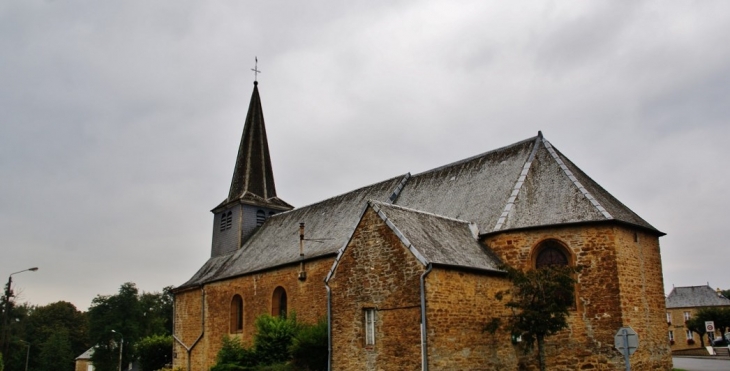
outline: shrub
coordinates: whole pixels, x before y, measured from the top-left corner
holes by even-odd
[[[254,338],[254,350],[259,364],[264,365],[271,365],[288,361],[290,357],[289,349],[292,344],[292,340],[298,329],[295,313],[286,318],[276,317],[267,314],[259,316],[256,320],[257,333]]]
[[[292,356],[292,363],[296,369],[301,370],[318,371],[327,369],[328,353],[328,327],[326,319],[322,318],[316,325],[300,325],[298,330],[294,337],[290,348],[290,352]]]
[[[223,339],[223,345],[217,356],[217,362],[210,371],[313,371],[326,370],[328,357],[327,345],[328,341],[327,323],[325,319],[320,320],[316,325],[301,324],[297,323],[296,315],[292,314],[289,318],[274,317],[269,315],[261,315],[256,320],[257,333],[254,337],[254,345],[250,348],[243,347],[239,338],[226,335]]]
[[[172,361],[172,354],[173,340],[171,336],[158,335],[154,335],[141,339],[136,345],[136,351],[139,357],[140,368],[144,371],[150,371],[159,370]]]
[[[256,360],[255,355],[252,350],[247,349],[242,346],[239,338],[226,335],[223,339],[223,345],[217,356],[217,363],[210,371],[230,371],[247,370],[256,364]]]

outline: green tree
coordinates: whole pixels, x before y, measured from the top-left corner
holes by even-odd
[[[121,349],[123,350],[122,363],[126,365],[134,358],[132,352],[136,343],[141,337],[142,333],[141,326],[144,321],[143,312],[139,301],[138,290],[134,283],[124,283],[116,295],[106,296],[100,295],[93,299],[88,313],[90,338],[97,347],[92,357],[92,361],[97,371],[113,371],[117,369],[119,360],[119,354],[122,338],[124,343]]]
[[[142,371],[150,371],[159,370],[172,361],[173,338],[169,335],[154,335],[144,338],[139,341],[136,346],[136,352],[139,358],[139,364]]]
[[[13,304],[10,309],[9,314],[10,321],[9,322],[7,335],[8,335],[7,351],[4,355],[4,365],[6,370],[23,370],[25,366],[26,353],[27,345],[21,341],[29,341],[27,333],[28,325],[28,316],[32,308],[29,304],[24,303],[17,305]]]
[[[42,349],[39,356],[40,370],[45,370],[50,371],[63,369],[70,370],[74,368],[76,354],[72,350],[71,343],[68,331],[64,328],[57,328],[43,343]]]
[[[139,296],[140,305],[143,311],[144,321],[144,336],[161,335],[172,335],[173,301],[172,286],[168,286],[163,288],[162,292],[144,293]]]
[[[85,314],[77,310],[73,304],[64,301],[60,301],[43,306],[32,307],[27,318],[27,323],[25,331],[26,336],[25,340],[31,343],[31,352],[36,355],[43,353],[46,343],[52,336],[60,331],[65,332],[71,351],[71,362],[77,356],[84,352],[91,345],[88,336],[88,322]],[[58,369],[53,367],[48,368],[40,366],[40,358],[36,356],[31,356],[29,367],[34,370],[53,370]]]
[[[143,338],[155,335],[170,335],[172,327],[172,304],[171,287],[164,288],[162,293],[140,293],[134,283],[123,283],[117,294],[108,296],[99,295],[93,299],[88,314],[90,339],[97,347],[92,357],[92,361],[98,371],[117,370],[119,359],[120,344],[123,335],[123,364],[127,364],[137,356],[135,352],[137,343]]]
[[[685,326],[691,331],[699,334],[700,339],[701,343],[701,347],[704,347],[704,335],[706,334],[705,323],[705,319],[697,315],[696,315],[691,318],[685,322]]]
[[[2,353],[0,353],[0,371],[3,371],[4,369],[4,364],[3,360]]]
[[[512,309],[513,314],[510,318],[510,322],[512,334],[521,336],[527,350],[531,349],[537,341],[539,367],[541,371],[546,371],[545,338],[563,329],[568,327],[567,318],[570,310],[575,304],[574,288],[576,281],[574,277],[578,270],[574,268],[565,266],[550,266],[532,270],[525,272],[508,267],[504,267],[508,278],[514,286],[510,289],[511,298],[506,305]]]

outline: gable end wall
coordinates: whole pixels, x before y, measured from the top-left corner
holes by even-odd
[[[671,360],[666,341],[666,334],[661,267],[657,236],[639,233],[639,246],[626,240],[633,241],[634,231],[625,227],[608,225],[583,225],[510,232],[487,236],[483,242],[512,267],[525,270],[533,267],[534,249],[544,239],[557,239],[566,245],[572,253],[572,261],[584,269],[577,275],[576,306],[569,319],[570,328],[546,339],[549,369],[559,369],[602,368],[607,363],[613,369],[623,369],[623,359],[620,353],[613,348],[613,336],[623,324],[630,325],[640,334],[641,348],[631,357],[633,370],[671,370]],[[556,368],[550,366],[563,365]]]
[[[372,209],[368,208],[355,231],[329,283],[332,293],[332,341],[333,349],[332,370],[413,370],[420,369],[421,360],[420,339],[420,276],[426,270],[401,241]],[[366,308],[375,308],[375,345],[365,346],[364,312]]]

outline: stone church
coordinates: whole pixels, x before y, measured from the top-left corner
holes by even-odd
[[[631,359],[632,370],[671,370],[659,238],[663,234],[603,189],[539,133],[534,137],[418,174],[407,173],[302,207],[294,207],[277,196],[257,82],[254,86],[228,196],[214,210],[211,256],[195,274],[175,290],[174,333],[174,366],[189,370],[207,370],[214,362],[225,335],[239,337],[245,345],[252,342],[255,318],[264,313],[280,315],[295,311],[299,321],[313,323],[325,317],[329,324],[330,370],[533,370],[538,368],[534,353],[526,354],[505,327],[489,333],[483,329],[493,318],[507,318],[511,313],[496,293],[509,287],[502,264],[525,270],[548,264],[578,265],[584,267],[577,276],[576,301],[569,318],[570,328],[546,339],[549,370],[624,370],[623,356],[613,347],[613,336],[621,326],[631,326],[639,335],[640,346]]]

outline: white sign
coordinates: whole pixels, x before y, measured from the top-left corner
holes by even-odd
[[[705,327],[706,331],[710,333],[714,333],[715,329],[714,325],[714,321],[705,321]]]

